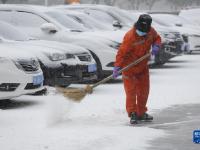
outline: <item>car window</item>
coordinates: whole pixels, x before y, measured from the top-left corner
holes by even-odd
[[[88,30],[86,29],[78,23],[72,19],[61,13],[59,13],[55,11],[50,11],[45,13],[47,14],[47,15],[54,19],[65,27],[69,29],[75,30],[86,31],[84,30]]]
[[[97,10],[90,9],[83,11],[94,18],[99,18],[97,19],[102,21],[102,23],[106,23],[113,24],[114,21],[116,21],[116,19],[110,15],[105,12]]]
[[[0,21],[0,37],[2,37],[8,40],[23,41],[25,41],[30,39],[27,35],[23,33],[19,30],[17,29],[13,26],[7,23],[3,22]]]
[[[14,12],[12,15],[12,24],[17,25],[15,26],[28,27],[39,27],[43,24],[48,22],[47,21],[41,17],[35,14],[27,12],[21,12],[17,11],[19,12]]]
[[[87,29],[91,29],[104,30],[102,29],[106,30],[108,28],[102,24],[102,25],[94,19],[85,14],[68,14],[66,15],[72,18],[81,24],[85,26],[83,27],[89,28]]]

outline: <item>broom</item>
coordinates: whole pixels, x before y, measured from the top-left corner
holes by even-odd
[[[87,95],[85,94],[90,94],[92,93],[94,88],[101,84],[106,82],[111,79],[113,79],[113,75],[111,73],[111,75],[96,83],[92,85],[88,85],[84,88],[66,88],[56,87],[56,88],[59,92],[63,93],[64,96],[75,102],[79,102]],[[150,56],[152,54],[148,53],[146,54],[133,62],[128,65],[120,70],[119,69],[119,74],[138,64],[139,63]]]

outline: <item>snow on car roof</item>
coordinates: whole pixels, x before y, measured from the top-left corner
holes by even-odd
[[[37,5],[33,5],[19,4],[3,4],[5,5],[0,5],[0,10],[20,10],[18,9],[26,11],[28,10],[29,11],[36,11],[41,12],[49,10],[48,9],[48,7],[44,6]]]
[[[185,9],[180,11],[180,14],[200,14],[200,8],[194,8],[190,9]]]
[[[200,8],[195,8],[193,9],[181,10],[179,14],[179,16],[183,17],[189,20],[198,24],[199,25],[200,25],[200,21],[199,17],[200,13]]]

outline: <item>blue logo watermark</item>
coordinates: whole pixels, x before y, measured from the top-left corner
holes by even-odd
[[[200,144],[200,130],[194,130],[193,133],[193,142],[199,144]]]

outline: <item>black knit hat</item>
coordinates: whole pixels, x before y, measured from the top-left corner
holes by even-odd
[[[143,15],[140,15],[136,23],[135,24],[135,28],[139,30],[139,31],[146,32],[146,33],[150,31],[152,21],[152,17],[150,15],[146,14],[141,14]]]

